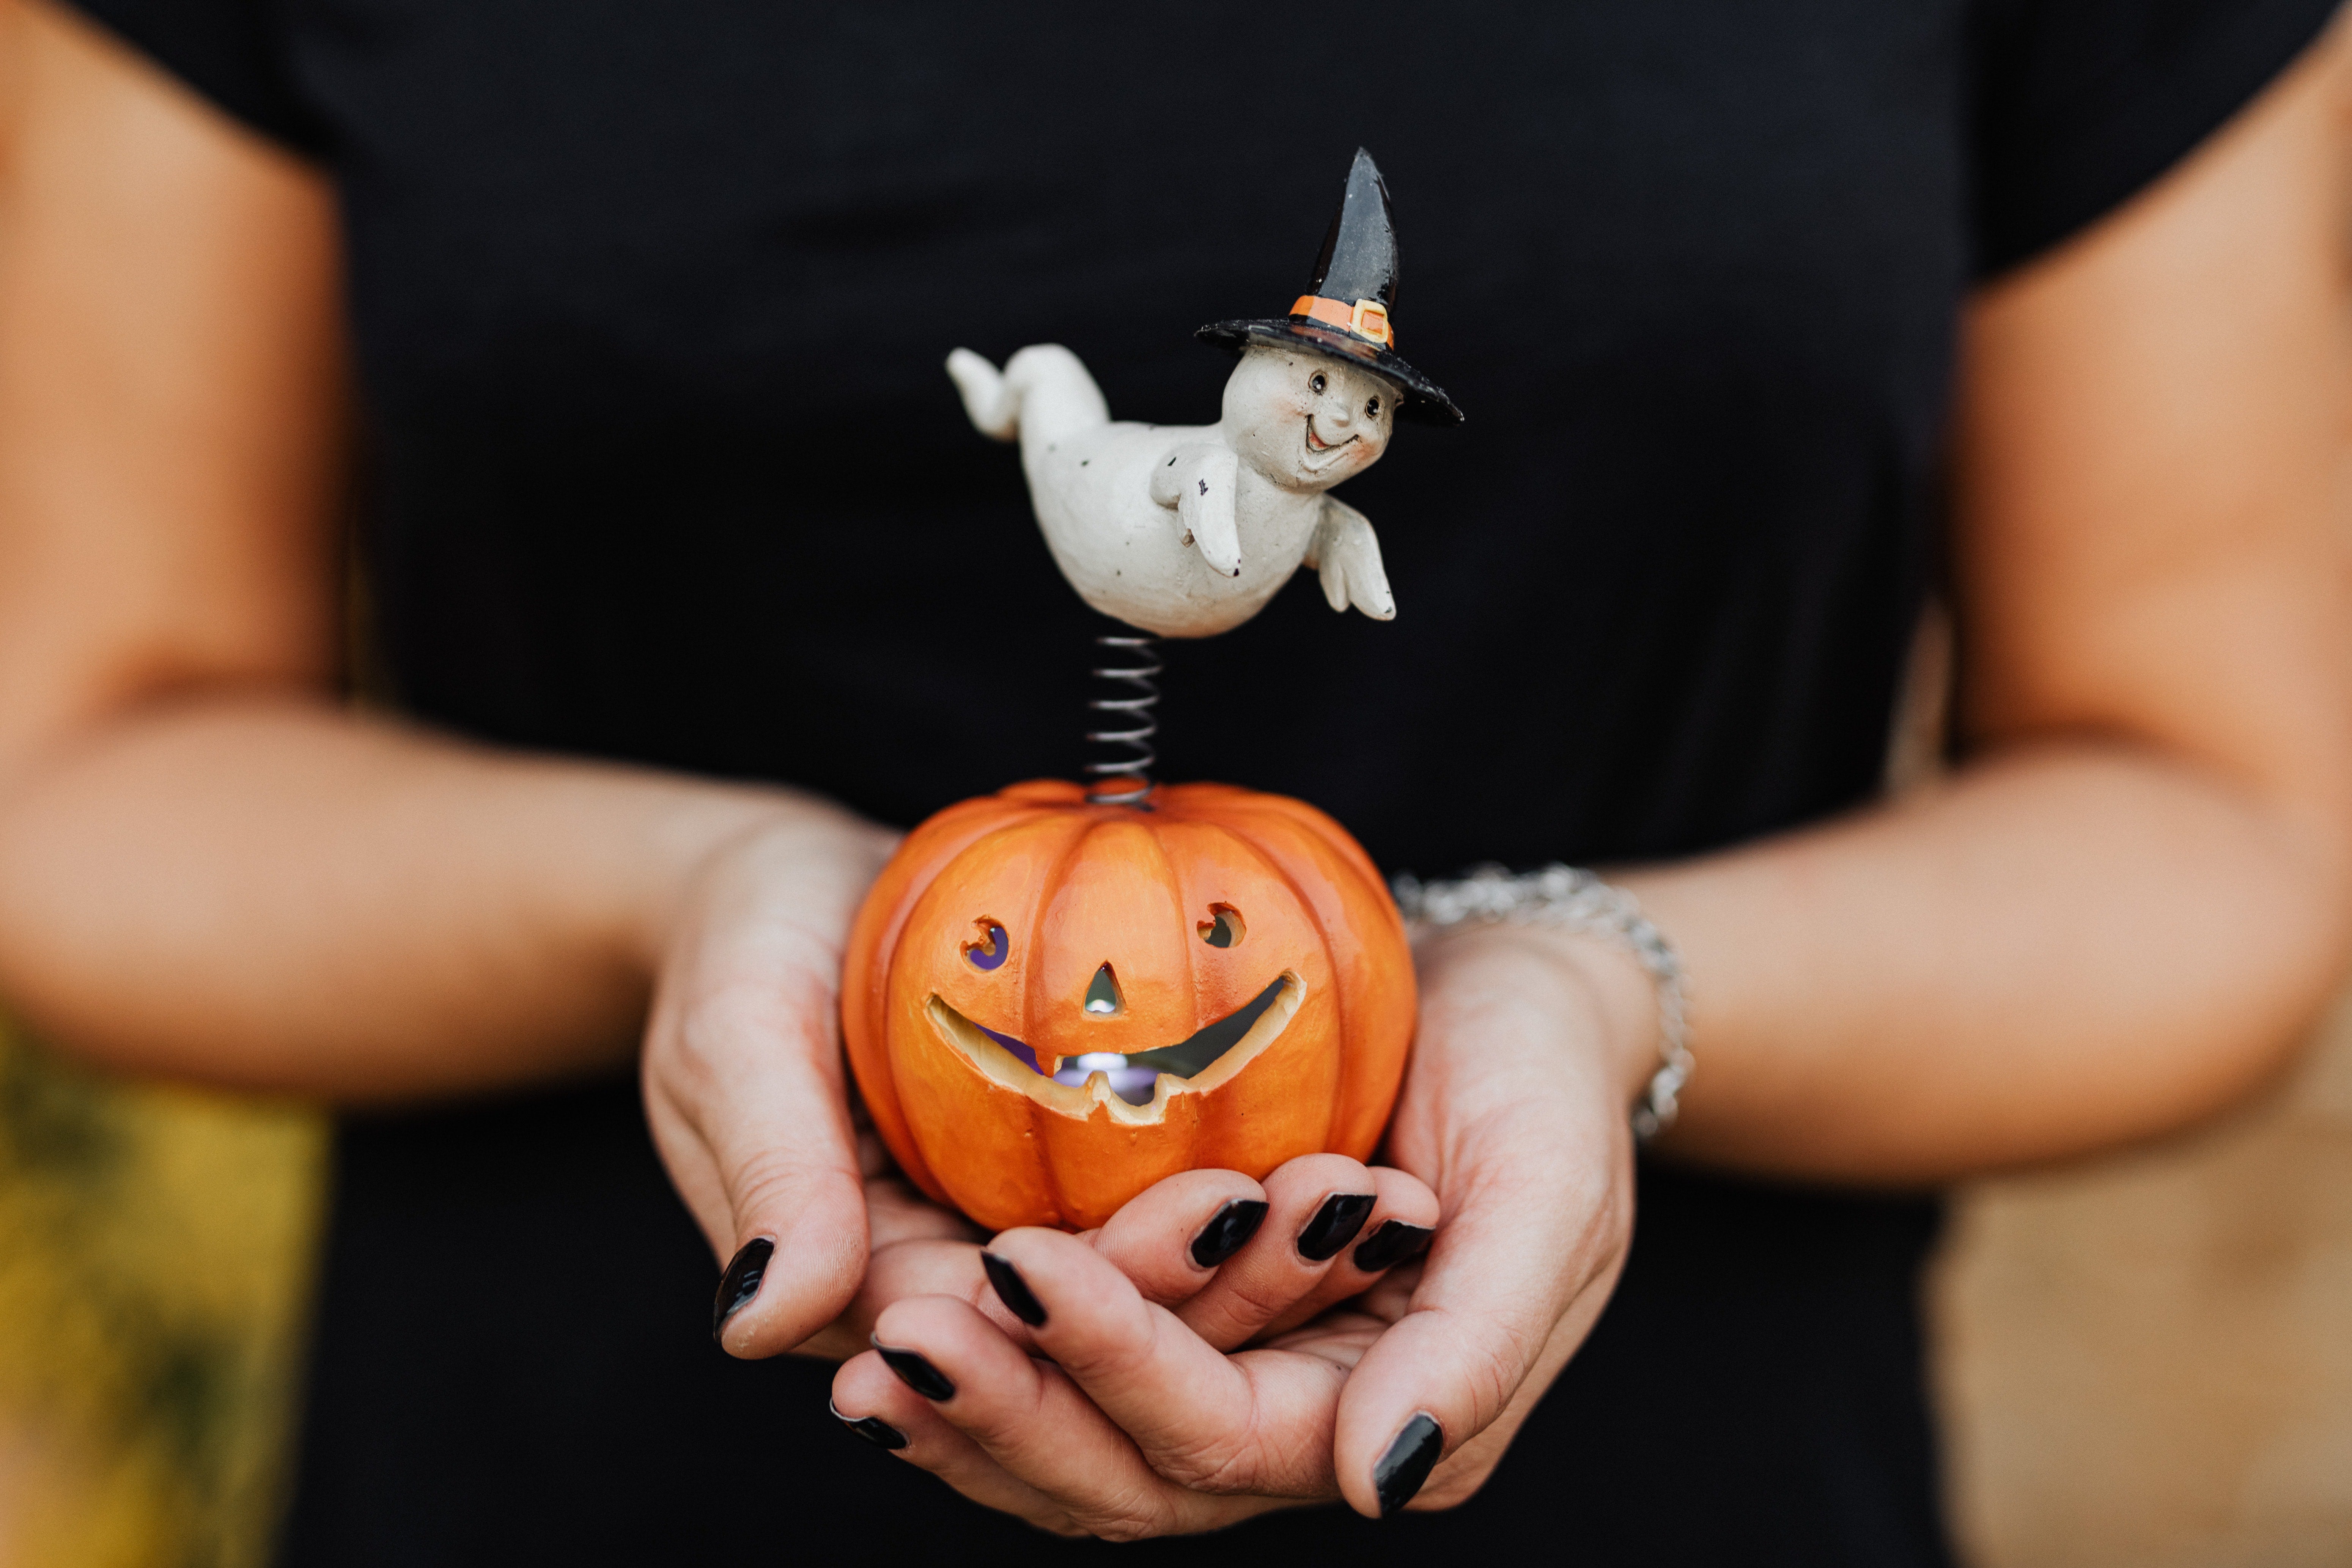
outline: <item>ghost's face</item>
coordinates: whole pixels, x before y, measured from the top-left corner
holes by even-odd
[[[1324,489],[1370,467],[1385,450],[1392,427],[1398,389],[1381,375],[1332,356],[1272,344],[1255,344],[1245,351],[1223,393],[1223,423],[1236,450],[1247,464],[1286,489]]]

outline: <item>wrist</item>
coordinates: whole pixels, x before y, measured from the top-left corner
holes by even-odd
[[[1606,939],[1580,932],[1506,922],[1485,922],[1424,934],[1414,945],[1428,993],[1505,999],[1533,1006],[1556,1023],[1565,1021],[1575,1069],[1617,1106],[1630,1106],[1644,1093],[1659,1065],[1662,1033],[1654,984],[1633,953]]]
[[[636,871],[627,898],[621,939],[631,959],[649,978],[660,969],[684,930],[696,923],[738,867],[761,880],[770,874],[791,879],[797,895],[787,913],[814,934],[844,932],[866,886],[887,858],[895,836],[821,798],[782,788],[694,784],[671,791],[646,817],[635,837]]]
[[[1590,872],[1557,863],[1516,876],[1499,865],[1482,865],[1460,879],[1428,883],[1403,874],[1394,883],[1401,910],[1424,939],[1465,925],[1540,930],[1551,935],[1553,955],[1597,1007],[1596,1031],[1601,1041],[1622,1043],[1648,1035],[1652,1047],[1637,1055],[1607,1050],[1605,1067],[1622,1074],[1638,1061],[1654,1064],[1633,1100],[1629,1116],[1637,1139],[1646,1142],[1673,1123],[1693,1063],[1686,1043],[1686,990],[1682,963],[1671,942],[1644,914],[1632,894]],[[1654,1007],[1635,1014],[1625,975],[1637,970],[1647,982]],[[1632,1020],[1647,1019],[1647,1032]]]
[[[1664,1030],[1656,982],[1633,952],[1619,942],[1589,933],[1537,927],[1528,929],[1529,937],[1543,945],[1552,962],[1562,966],[1591,1001],[1603,1065],[1619,1103],[1631,1104],[1644,1095],[1661,1063]]]

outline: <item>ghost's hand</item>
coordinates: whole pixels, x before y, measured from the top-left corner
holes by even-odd
[[[1327,600],[1334,610],[1344,613],[1350,604],[1372,619],[1388,620],[1394,617],[1395,607],[1374,530],[1363,513],[1328,495],[1323,499],[1321,517],[1311,537],[1304,563],[1318,570]]]
[[[1157,504],[1173,509],[1185,543],[1198,550],[1204,563],[1223,577],[1239,576],[1241,559],[1235,509],[1239,464],[1237,456],[1229,447],[1202,443],[1183,447],[1168,455],[1153,471],[1150,494]]]

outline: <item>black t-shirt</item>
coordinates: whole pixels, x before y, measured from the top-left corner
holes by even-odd
[[[807,784],[897,823],[1019,778],[1076,770],[1092,617],[1051,567],[1012,453],[972,434],[940,367],[946,351],[1062,341],[1087,359],[1120,418],[1210,420],[1229,362],[1190,335],[1202,321],[1281,312],[1300,288],[1354,146],[1373,150],[1394,194],[1403,258],[1399,346],[1467,411],[1458,431],[1411,426],[1345,497],[1374,520],[1401,608],[1392,625],[1331,615],[1308,577],[1242,630],[1170,649],[1162,772],[1298,794],[1334,812],[1391,869],[1685,855],[1821,817],[1875,790],[1904,649],[1937,553],[1937,481],[1958,308],[1973,280],[2041,252],[2139,190],[2257,90],[2316,32],[2325,0],[1617,0],[1527,7],[794,5],[703,0],[84,0],[85,5],[256,129],[320,161],[339,185],[365,411],[364,549],[391,678],[418,716],[483,739]],[[660,1175],[626,1083],[486,1107],[347,1122],[287,1560],[308,1563],[967,1559],[1085,1552],[985,1515],[834,1426],[820,1365],[729,1363],[707,1342],[712,1260]],[[1454,1514],[1370,1523],[1317,1510],[1143,1552],[1344,1552],[1360,1560],[1927,1564],[1943,1562],[1914,1295],[1934,1207],[1651,1170],[1643,1172],[1639,1237],[1616,1300],[1480,1498]]]

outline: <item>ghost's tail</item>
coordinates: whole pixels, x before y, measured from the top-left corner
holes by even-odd
[[[1002,373],[980,354],[959,347],[949,355],[945,367],[960,392],[968,416],[979,431],[996,439],[1052,442],[1109,423],[1107,404],[1088,372],[1075,354],[1057,344],[1024,347],[1011,357]]]

